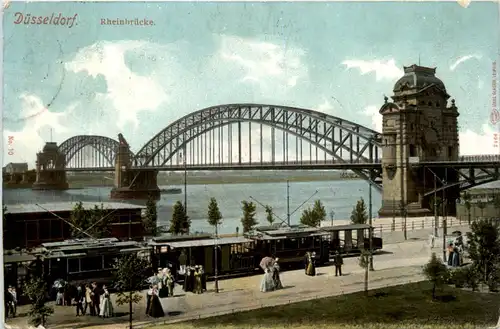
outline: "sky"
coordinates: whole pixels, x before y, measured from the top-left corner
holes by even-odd
[[[48,140],[60,143],[72,136],[91,134],[115,138],[122,132],[133,150],[137,151],[158,132],[186,114],[210,106],[234,103],[250,103],[284,105],[316,110],[352,121],[381,132],[381,117],[378,112],[385,95],[391,96],[394,83],[403,75],[403,66],[418,64],[437,68],[437,75],[444,83],[459,109],[460,154],[499,154],[499,149],[493,146],[493,133],[499,130],[489,122],[492,109],[492,63],[498,60],[498,8],[494,2],[473,2],[466,9],[453,2],[424,2],[408,3],[388,2],[366,3],[359,2],[269,3],[174,2],[170,3],[67,3],[12,3],[4,10],[3,105],[4,143],[3,162],[27,162],[33,168],[37,153]],[[64,26],[15,24],[21,15],[76,17],[71,27],[68,20]],[[102,25],[101,19],[126,19],[150,19],[155,23],[147,26],[124,26]]]

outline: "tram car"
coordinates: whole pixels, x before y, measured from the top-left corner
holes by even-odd
[[[183,254],[185,265],[202,265],[206,274],[210,276],[214,276],[216,267],[220,276],[226,276],[244,273],[249,274],[260,270],[259,263],[263,257],[278,257],[282,268],[296,268],[302,265],[307,252],[314,252],[316,256],[316,264],[320,266],[328,263],[332,254],[339,250],[342,254],[359,253],[363,248],[370,249],[369,232],[370,226],[366,224],[345,225],[315,228],[300,226],[285,228],[276,226],[258,227],[243,236],[215,238],[208,234],[185,236],[167,236],[154,238],[150,241],[152,265],[153,269],[169,267],[175,274],[181,263],[181,254]],[[378,237],[372,237],[372,250],[382,249],[382,239]]]

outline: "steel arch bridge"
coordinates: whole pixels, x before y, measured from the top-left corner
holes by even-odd
[[[66,168],[88,168],[90,172],[94,168],[101,168],[114,167],[114,164],[117,153],[119,142],[109,137],[92,135],[78,135],[70,138],[63,142],[58,148],[61,153],[65,154],[65,160]],[[90,153],[85,148],[90,148]],[[133,156],[132,151],[130,156]]]
[[[370,170],[378,172],[370,175],[380,177],[381,138],[379,133],[355,123],[317,111],[286,106],[251,104],[229,104],[206,108],[189,114],[177,120],[158,133],[137,152],[134,163],[135,167],[158,168],[178,167],[179,163],[188,162],[190,166],[196,166],[200,171],[204,168],[227,166],[237,169],[256,163],[263,165],[267,162],[271,167],[278,167],[278,164],[298,165],[336,163],[340,165],[360,165],[350,169],[367,179]],[[256,141],[260,145],[258,154],[252,153],[255,135],[255,125],[259,127]],[[264,148],[263,127],[270,128],[270,137]],[[269,160],[264,162],[266,146],[270,148]],[[303,142],[307,143],[309,154],[304,154]],[[379,164],[372,168],[362,168],[371,164]],[[282,150],[277,150],[277,145],[281,144]],[[259,159],[254,161],[254,155]],[[243,138],[248,144],[244,145]],[[291,150],[290,144],[296,151]],[[181,157],[185,152],[185,159]]]

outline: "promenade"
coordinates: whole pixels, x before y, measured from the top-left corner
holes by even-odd
[[[162,299],[162,303],[167,316],[156,320],[157,323],[171,323],[270,306],[290,303],[312,299],[349,293],[364,290],[364,270],[358,266],[358,257],[344,258],[343,277],[335,277],[333,266],[321,267],[317,269],[317,276],[311,277],[305,275],[303,270],[287,271],[280,274],[285,289],[261,294],[259,287],[262,276],[258,275],[219,281],[220,292],[216,295],[213,282],[207,282],[208,292],[198,295],[183,292],[180,286],[175,286],[175,297]],[[436,252],[439,257],[442,248],[440,242],[436,241],[434,251],[429,247],[428,238],[433,229],[408,231],[408,240],[404,241],[403,232],[393,232],[383,233],[384,241],[384,250],[374,256],[375,271],[369,273],[369,285],[370,289],[396,285],[423,280],[421,268],[429,259],[431,252]],[[89,316],[75,317],[75,307],[55,306],[55,314],[49,318],[49,328],[95,328],[106,329],[126,327],[128,306],[117,306],[112,296],[118,318],[104,319]],[[144,299],[138,304],[134,305],[134,323],[137,328],[153,325],[152,319],[145,317],[145,292],[143,292]],[[17,326],[26,327],[27,317],[23,316],[13,319],[8,319],[8,323]],[[26,314],[30,306],[21,306],[17,312],[21,315]],[[455,229],[466,231],[468,227],[456,227]]]

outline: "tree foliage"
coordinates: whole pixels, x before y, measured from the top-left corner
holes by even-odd
[[[144,258],[139,257],[137,253],[130,253],[132,254],[124,255],[116,260],[114,275],[115,273],[114,283],[118,293],[116,301],[117,305],[129,305],[129,328],[131,329],[132,327],[133,304],[139,303],[143,296],[139,292],[142,290],[146,280],[150,271],[150,266],[148,261]]]
[[[25,284],[24,288],[24,292],[31,302],[31,307],[29,312],[30,322],[33,326],[37,327],[41,325],[44,326],[49,316],[54,313],[53,308],[45,305],[47,298],[47,285],[43,279],[39,277],[31,277]]]
[[[273,211],[272,207],[267,205],[266,207],[265,205],[266,219],[271,226],[273,224],[275,220],[273,215]]]
[[[488,282],[488,277],[494,268],[496,264],[500,262],[500,234],[498,225],[486,219],[480,219],[471,223],[471,232],[467,232],[469,257],[474,263],[481,274],[484,281]]]
[[[256,206],[253,202],[249,202],[245,200],[241,202],[242,204],[243,218],[242,216],[241,221],[243,230],[243,234],[244,233],[251,231],[258,223],[259,222],[255,219],[256,211]]]
[[[222,220],[222,215],[219,209],[218,204],[215,198],[213,197],[212,197],[209,204],[208,209],[208,223],[212,226],[216,226],[221,224]]]
[[[319,227],[321,223],[321,222],[325,220],[327,215],[326,212],[325,208],[321,202],[320,200],[316,200],[312,209],[308,208],[304,210],[300,219],[300,222],[304,225],[310,226],[313,227]]]
[[[481,213],[481,217],[484,217],[484,209],[486,208],[487,204],[484,202],[480,200],[478,202],[477,200],[476,206],[480,209]]]
[[[178,201],[174,204],[173,209],[172,218],[170,223],[170,227],[169,231],[173,234],[187,234],[190,228],[191,222],[189,218],[186,213],[184,206],[181,201]]]
[[[145,214],[143,218],[143,223],[145,234],[151,236],[157,236],[160,232],[157,225],[157,208],[156,201],[153,196],[149,196],[149,197],[146,203],[146,210]]]
[[[110,217],[107,210],[105,210],[102,203],[101,206],[95,205],[93,209],[84,209],[82,202],[76,203],[70,216],[70,221],[72,225],[71,229],[71,233],[74,238],[79,238],[88,237],[87,233],[94,238],[101,238],[109,236],[109,227]]]
[[[365,224],[368,220],[368,216],[367,212],[366,205],[363,198],[359,199],[361,200],[358,200],[356,205],[353,209],[350,218],[352,223],[355,224]]]
[[[436,296],[435,292],[437,287],[445,283],[446,279],[449,276],[448,269],[444,263],[439,259],[437,257],[435,253],[432,253],[431,259],[429,261],[423,268],[423,273],[427,279],[431,282],[433,286],[432,291],[432,297],[434,300]]]

